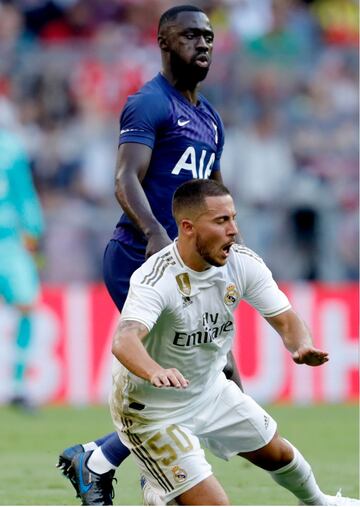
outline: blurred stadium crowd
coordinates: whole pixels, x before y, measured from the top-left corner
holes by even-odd
[[[194,3],[209,13],[216,34],[213,66],[201,90],[220,112],[226,128],[226,140],[222,166],[225,182],[230,186],[237,204],[240,229],[247,244],[260,253],[279,280],[355,280],[358,273],[358,0],[209,0],[205,1],[133,0],[0,0],[0,121],[20,135],[30,157],[35,181],[44,209],[47,227],[42,247],[44,262],[41,278],[48,282],[77,282],[101,280],[101,263],[103,250],[119,215],[119,208],[112,192],[118,133],[118,116],[127,95],[135,91],[161,68],[156,41],[156,31],[159,15],[170,6],[182,3]]]

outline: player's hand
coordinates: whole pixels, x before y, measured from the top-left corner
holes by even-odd
[[[22,237],[23,243],[26,249],[31,253],[36,253],[38,249],[38,239],[33,236],[24,233]]]
[[[146,259],[168,245],[172,243],[171,239],[169,237],[164,228],[162,228],[149,235],[147,244],[145,257]]]
[[[165,387],[186,388],[190,382],[184,378],[182,374],[175,368],[166,369],[160,368],[159,370],[155,371],[152,375],[150,379],[151,384],[159,388]]]
[[[300,364],[306,364],[310,366],[317,366],[321,365],[325,363],[329,360],[328,353],[315,348],[311,346],[302,346],[297,351],[292,354],[292,358],[295,363]]]

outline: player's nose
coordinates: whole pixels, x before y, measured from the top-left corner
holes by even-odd
[[[199,35],[196,40],[196,48],[197,50],[201,50],[201,52],[208,52],[209,50],[209,45],[206,40],[204,36],[205,35]]]
[[[231,220],[229,223],[227,231],[227,233],[229,236],[233,236],[235,237],[238,233],[238,228],[235,220]]]

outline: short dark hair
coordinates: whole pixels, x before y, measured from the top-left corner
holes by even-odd
[[[192,179],[180,185],[176,190],[173,196],[172,203],[172,212],[176,221],[178,221],[178,216],[181,210],[195,208],[199,209],[205,205],[205,197],[214,197],[227,195],[231,195],[227,187],[221,183],[210,179]]]
[[[200,12],[206,14],[202,9],[193,5],[187,4],[189,5],[181,5],[173,7],[164,12],[161,16],[159,20],[158,28],[158,32],[159,32],[163,25],[169,21],[173,21],[179,13],[184,12]]]

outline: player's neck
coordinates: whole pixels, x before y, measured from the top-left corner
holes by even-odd
[[[191,104],[196,105],[198,101],[198,96],[197,91],[198,83],[190,84],[180,79],[175,76],[169,71],[162,69],[161,73],[166,80],[178,91],[188,100]]]

